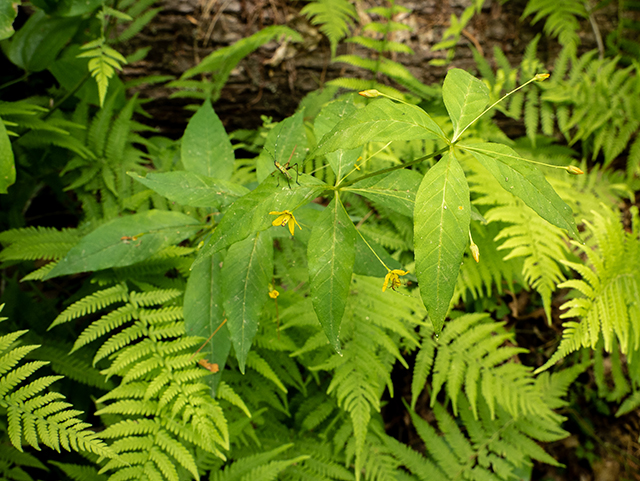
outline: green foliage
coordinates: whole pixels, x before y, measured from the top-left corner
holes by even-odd
[[[388,436],[384,436],[384,442],[388,451],[397,459],[403,467],[421,479],[451,480],[456,479],[471,479],[502,480],[516,476],[534,460],[554,465],[560,464],[545,452],[535,441],[549,442],[564,438],[567,434],[559,427],[560,417],[549,418],[530,415],[510,416],[503,408],[494,413],[482,398],[474,411],[463,394],[455,390],[455,396],[459,399],[460,415],[455,420],[440,403],[431,401],[438,430],[411,410],[411,420],[426,448],[426,454],[422,455]],[[567,370],[541,380],[531,387],[545,405],[556,407],[563,404],[560,397],[565,395],[569,385],[586,366],[576,366],[577,369]]]
[[[409,26],[393,20],[396,15],[411,12],[407,8],[395,4],[395,0],[389,0],[390,7],[377,7],[367,10],[367,13],[379,16],[381,21],[372,21],[364,26],[362,30],[363,35],[349,37],[346,41],[357,44],[376,53],[375,60],[361,57],[357,55],[341,55],[335,58],[334,61],[348,64],[358,68],[367,70],[373,74],[373,79],[369,80],[349,78],[340,78],[332,80],[327,84],[354,90],[361,90],[376,89],[391,96],[398,98],[417,99],[406,95],[394,88],[374,80],[380,74],[385,75],[420,98],[429,98],[435,95],[435,90],[423,84],[405,67],[401,64],[384,56],[393,53],[399,53],[413,54],[412,50],[405,45],[391,39],[394,32],[410,30]],[[335,15],[335,11],[330,14]]]
[[[620,57],[608,58],[596,58],[597,51],[590,51],[578,58],[571,48],[565,47],[556,59],[550,80],[524,93],[518,92],[512,96],[502,111],[515,118],[521,118],[523,105],[527,135],[535,146],[535,140],[540,131],[546,135],[554,135],[554,123],[571,145],[580,143],[584,155],[596,160],[602,154],[604,167],[610,166],[622,153],[629,151],[626,167],[629,178],[635,175],[640,164],[640,138],[638,134],[640,125],[635,114],[640,107],[640,87],[637,63],[621,69]],[[501,67],[497,75],[486,76],[493,94],[497,98],[503,89],[509,90],[515,87],[515,80],[518,73],[525,79],[534,74],[540,63],[536,58],[537,36],[528,47],[525,59],[519,69],[511,69],[501,51],[496,49],[495,53]],[[486,62],[476,54],[476,60],[482,73],[488,73]]]
[[[3,46],[7,60],[30,76],[12,80],[42,95],[16,99],[0,88],[2,221],[0,294],[10,303],[12,323],[2,323],[5,394],[0,399],[8,414],[8,441],[0,452],[0,475],[8,479],[45,478],[45,470],[70,479],[367,480],[528,478],[532,460],[560,465],[538,445],[567,437],[558,410],[592,392],[623,416],[640,406],[640,334],[638,330],[638,213],[633,206],[620,224],[619,206],[635,203],[638,170],[637,67],[627,59],[574,54],[579,23],[558,24],[560,18],[581,19],[583,11],[566,1],[553,11],[532,0],[525,11],[547,20],[547,31],[565,43],[548,82],[535,52],[542,35],[531,42],[520,65],[512,67],[499,49],[494,50],[495,74],[487,60],[474,53],[482,80],[461,69],[449,69],[442,86],[425,86],[392,58],[413,53],[393,36],[409,29],[412,12],[391,2],[361,13],[345,0],[308,2],[302,12],[328,36],[333,55],[343,38],[354,49],[336,59],[368,71],[367,78],[342,78],[303,99],[296,113],[278,122],[265,116],[259,129],[227,132],[212,106],[240,61],[270,41],[300,42],[303,37],[286,26],[274,25],[212,53],[173,84],[180,96],[200,99],[181,139],[164,138],[136,120],[144,104],[116,76],[124,62],[116,43],[130,40],[158,11],[152,0],[33,2],[35,13]],[[407,393],[406,373],[411,374],[411,419],[426,448],[422,456],[384,433],[394,399]],[[545,365],[535,336],[516,346],[540,311],[552,322],[564,294],[565,333],[557,351]],[[476,1],[452,22],[438,48],[448,49],[446,63],[482,1]],[[525,124],[526,138],[509,140],[489,115],[493,108]],[[88,452],[85,461],[28,453],[44,445]],[[69,216],[38,218],[42,200]],[[99,438],[70,403],[94,416]],[[575,378],[588,368],[594,384],[579,389]],[[582,147],[581,155],[553,137],[557,125],[568,144]],[[381,84],[382,74],[411,93],[405,94]],[[562,358],[568,367],[556,373],[541,372]],[[547,340],[555,332],[541,324],[534,332]],[[149,46],[126,58],[143,59]],[[363,91],[340,95],[339,86]],[[623,54],[634,51],[617,42]]]
[[[73,304],[53,322],[52,327],[69,321],[86,313],[104,309],[115,303],[124,302],[89,325],[80,335],[74,345],[72,352],[108,334],[109,336],[95,353],[93,364],[108,359],[108,366],[101,371],[106,377],[119,376],[121,383],[97,401],[105,404],[96,414],[115,416],[116,421],[101,433],[103,437],[113,441],[110,448],[119,455],[104,466],[103,471],[117,470],[110,479],[118,479],[124,475],[134,479],[158,477],[169,480],[179,479],[175,465],[191,473],[194,478],[199,478],[194,450],[196,446],[205,451],[224,457],[219,448],[228,449],[228,429],[226,421],[216,401],[209,396],[208,386],[199,381],[208,371],[194,367],[190,349],[200,343],[198,339],[185,336],[181,307],[170,304],[171,300],[180,295],[180,291],[155,289],[144,292],[129,291],[124,285],[111,287]]]
[[[456,46],[464,32],[465,28],[476,13],[479,13],[484,5],[485,0],[474,0],[470,6],[466,7],[461,16],[459,17],[452,13],[450,17],[450,25],[443,33],[442,40],[431,47],[432,51],[446,50],[446,55],[444,59],[435,59],[428,62],[434,66],[444,66],[449,64],[454,59]]]
[[[65,401],[65,396],[48,388],[63,376],[41,376],[31,380],[28,379],[48,362],[36,361],[21,363],[30,352],[39,347],[35,345],[23,345],[17,341],[28,331],[21,330],[0,336],[0,408],[7,417],[8,423],[5,429],[13,446],[21,452],[25,443],[40,451],[40,443],[59,452],[61,448],[68,451],[86,451],[105,457],[113,457],[113,451],[108,448],[102,438],[89,429],[91,425],[78,418],[82,412],[72,409],[72,405]],[[25,457],[22,462],[27,461]]]
[[[602,335],[605,351],[610,352],[614,349],[614,339],[624,354],[637,350],[640,345],[640,333],[637,329],[639,311],[636,301],[639,287],[638,268],[639,250],[638,231],[640,227],[637,208],[633,207],[632,212],[632,232],[625,232],[616,215],[608,208],[594,214],[594,222],[585,222],[592,242],[598,249],[593,249],[574,242],[575,247],[585,254],[590,266],[575,262],[564,261],[563,263],[580,274],[583,279],[572,279],[564,282],[558,287],[571,287],[582,295],[575,295],[561,307],[569,310],[560,317],[567,318],[580,318],[581,322],[569,321],[564,324],[563,338],[555,353],[540,370],[547,368],[570,353],[584,347],[595,348]]]
[[[91,74],[96,81],[98,87],[100,106],[103,106],[109,83],[109,79],[113,77],[115,70],[122,70],[121,64],[127,63],[125,58],[119,53],[105,44],[105,38],[100,39],[87,43],[80,48],[86,51],[78,55],[79,58],[90,58],[88,65]]]
[[[354,7],[346,0],[313,0],[304,7],[300,12],[308,18],[313,25],[320,25],[320,30],[326,35],[330,42],[332,56],[335,56],[336,52],[337,44],[349,34],[349,29],[357,18],[357,14]]]
[[[575,51],[580,42],[578,31],[580,27],[580,21],[586,19],[591,14],[587,10],[587,6],[584,0],[562,0],[558,1],[542,0],[532,0],[527,3],[526,8],[522,15],[522,19],[534,14],[531,24],[534,24],[546,17],[544,28],[545,33],[549,36],[553,37],[557,37],[559,42],[564,46],[572,48]]]
[[[168,86],[183,89],[183,91],[175,93],[172,97],[189,97],[216,101],[231,72],[242,59],[263,45],[273,40],[280,39],[286,39],[286,41],[301,42],[302,38],[296,31],[284,26],[274,25],[263,29],[248,37],[240,40],[233,45],[216,50],[203,59],[198,65],[186,71],[178,81],[171,82]],[[205,80],[199,81],[187,80],[197,75],[206,73],[212,74],[213,80]]]

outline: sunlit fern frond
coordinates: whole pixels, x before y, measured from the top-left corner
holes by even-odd
[[[458,415],[458,393],[464,390],[472,415],[478,418],[478,407],[480,400],[485,404],[491,416],[495,417],[497,410],[502,409],[515,417],[522,415],[534,415],[540,418],[553,419],[555,415],[543,401],[541,393],[537,388],[530,368],[513,361],[518,354],[527,350],[503,344],[508,341],[512,343],[513,335],[504,331],[502,324],[491,321],[487,314],[477,313],[463,315],[448,321],[442,334],[436,339],[429,328],[423,327],[423,338],[421,350],[416,361],[412,386],[412,404],[414,404],[431,373],[432,374],[430,399],[432,407],[436,404],[438,392],[444,390],[452,404],[453,413]]]
[[[638,349],[640,345],[640,308],[638,301],[640,294],[640,242],[638,238],[640,227],[637,208],[632,206],[632,232],[626,232],[620,222],[618,214],[603,206],[599,212],[594,213],[594,222],[584,222],[592,239],[593,247],[574,242],[574,246],[585,254],[589,266],[580,263],[564,261],[566,265],[581,275],[583,279],[571,279],[558,286],[576,289],[571,299],[562,306],[566,311],[560,318],[576,318],[580,321],[569,321],[564,324],[563,338],[556,352],[540,370],[546,369],[572,352],[584,347],[594,349],[602,337],[605,351],[611,352],[615,339],[625,354]]]
[[[82,412],[72,408],[63,395],[51,389],[51,385],[63,376],[44,376],[29,378],[47,363],[42,361],[23,362],[25,357],[39,346],[21,344],[19,340],[27,331],[22,330],[0,336],[0,406],[7,416],[7,431],[12,444],[18,451],[23,451],[23,444],[27,444],[39,450],[41,443],[58,452],[62,449],[69,451],[84,451],[112,458],[113,453],[99,436],[91,429],[91,425],[79,419]]]

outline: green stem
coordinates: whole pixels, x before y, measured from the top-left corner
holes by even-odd
[[[449,146],[447,146],[433,153],[403,164],[380,170],[360,177],[351,181],[345,182],[341,187],[343,188],[365,179],[379,175],[408,167],[417,164],[441,154],[445,153],[449,148]]]
[[[0,86],[0,90],[1,90],[24,80],[29,77],[29,72],[25,72],[22,76],[13,80],[9,81],[4,84]]]
[[[542,80],[548,76],[548,73],[546,76],[542,76],[542,74],[538,74],[528,81],[520,86],[509,92],[489,106],[464,128],[451,142],[454,143],[461,137],[463,133],[481,117],[490,110],[509,96],[533,82],[538,80]]]

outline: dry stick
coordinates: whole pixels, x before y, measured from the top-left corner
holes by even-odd
[[[195,353],[191,356],[189,360],[191,361],[206,345],[218,331],[227,321],[227,319],[224,319],[224,320],[209,337]]]

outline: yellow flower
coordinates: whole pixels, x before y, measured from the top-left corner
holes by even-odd
[[[270,287],[269,296],[270,298],[275,299],[279,296],[279,292],[276,290]]]
[[[283,226],[289,225],[289,229],[292,236],[294,235],[294,231],[296,224],[301,230],[301,226],[297,222],[292,212],[286,210],[281,212],[275,211],[270,212],[269,215],[279,215],[272,223],[273,226]]]
[[[399,269],[390,270],[385,277],[384,283],[382,289],[383,293],[387,288],[390,283],[393,290],[395,290],[395,288],[401,286],[401,281],[399,280],[399,276],[403,276],[409,273],[409,271],[404,271]]]

